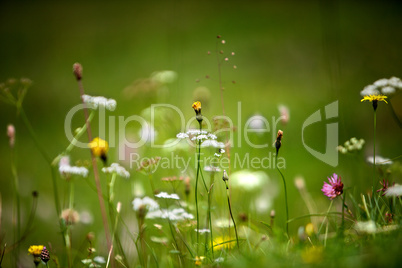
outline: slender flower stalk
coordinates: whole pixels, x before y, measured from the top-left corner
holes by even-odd
[[[376,109],[374,109],[374,120],[373,137],[373,171],[372,188],[372,196],[374,197],[375,184],[376,172]]]
[[[229,178],[227,174],[226,170],[224,170],[222,179],[225,183],[227,196],[228,206],[231,218],[233,222],[235,231],[236,238],[238,250],[239,248],[240,250],[239,246],[239,242],[237,229],[236,225],[232,212],[230,200],[229,186],[228,185]]]
[[[383,95],[366,95],[368,96],[364,96],[361,100],[361,102],[367,101],[372,102],[373,107],[374,111],[374,119],[373,148],[373,171],[372,190],[372,196],[374,197],[375,184],[376,163],[375,159],[376,155],[376,112],[378,105],[378,101],[383,101],[388,104],[386,100],[387,96]]]
[[[200,163],[201,145],[201,141],[199,138],[197,141],[198,152],[197,153],[197,171],[195,189],[195,196],[196,208],[197,226],[197,230],[199,230],[199,218],[198,197],[198,182],[200,170]],[[193,103],[192,107],[194,110],[196,114],[196,118],[199,123],[199,127],[201,133],[202,130],[202,120],[203,120],[201,112],[201,103],[198,101]],[[199,232],[197,232],[197,256],[199,252]]]
[[[99,176],[99,170],[98,172],[97,162],[93,150],[91,150],[91,155],[92,163],[94,174],[98,197],[102,218],[107,244],[108,251],[112,246],[111,240],[108,223],[106,213],[105,205],[103,201],[103,197],[102,192]],[[92,134],[90,125],[89,120],[88,110],[85,103],[83,99],[84,94],[84,88],[82,82],[82,65],[76,62],[73,66],[73,72],[77,80],[79,88],[82,101],[84,105],[84,109],[85,121],[87,126],[87,130],[88,140],[92,142]],[[112,267],[114,267],[114,261],[112,261]]]
[[[7,134],[9,138],[9,142],[11,151],[10,153],[11,163],[11,169],[14,180],[14,184],[13,186],[15,202],[14,206],[13,219],[14,224],[15,222],[14,229],[14,242],[17,243],[17,249],[15,253],[15,265],[17,265],[19,249],[19,244],[18,242],[20,238],[21,233],[21,221],[20,200],[19,183],[19,179],[17,171],[16,163],[16,159],[14,147],[15,143],[15,127],[12,125],[8,125],[7,130]]]
[[[211,208],[211,203],[212,191],[214,183],[214,178],[215,172],[211,172],[210,181],[210,187],[208,193],[208,213],[207,226],[209,223],[210,237],[211,246],[212,254],[213,258],[214,258],[213,239],[213,229],[212,225]],[[206,235],[206,239],[207,241],[207,237]],[[199,232],[199,230],[196,231]],[[206,242],[205,244],[207,244]]]
[[[289,239],[289,231],[288,227],[289,221],[288,202],[287,193],[286,181],[283,175],[278,166],[278,161],[277,161],[279,150],[281,146],[281,142],[283,135],[283,131],[279,130],[278,129],[277,137],[275,142],[276,152],[276,168],[280,174],[282,178],[284,187],[285,197],[286,216],[286,232]]]

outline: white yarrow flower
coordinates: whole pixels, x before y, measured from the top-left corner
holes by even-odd
[[[178,195],[173,193],[174,194],[169,194],[165,192],[160,192],[159,194],[155,195],[156,197],[161,198],[168,199],[172,199],[179,200],[180,199]]]
[[[120,176],[121,177],[125,178],[129,178],[130,177],[130,173],[123,167],[121,166],[117,163],[113,163],[109,166],[111,167],[106,167],[102,168],[102,172],[107,173],[114,173]]]
[[[388,188],[385,192],[385,196],[390,197],[397,197],[402,196],[402,185],[396,184],[395,185]]]
[[[132,201],[133,207],[133,208],[135,211],[139,211],[140,208],[144,206],[146,207],[148,211],[155,211],[159,210],[159,204],[154,200],[147,196],[143,198],[135,198],[133,202]]]
[[[83,102],[87,104],[90,108],[95,109],[96,109],[99,107],[103,107],[111,111],[114,111],[117,105],[116,101],[113,99],[108,99],[104,97],[100,96],[96,96],[84,95],[82,97]]]
[[[194,231],[199,233],[202,234],[206,233],[210,233],[210,229],[201,229],[197,230],[199,229],[194,229]]]
[[[389,165],[393,163],[394,162],[390,160],[392,159],[381,157],[383,156],[376,155],[375,160],[375,164],[378,165]],[[369,156],[368,158],[367,156],[367,162],[371,163],[369,164],[374,164],[374,158],[373,156]]]
[[[60,174],[64,176],[69,175],[78,175],[83,177],[87,177],[89,172],[87,168],[83,167],[74,166],[70,166],[70,161],[68,156],[65,156],[61,158],[59,164],[59,170]]]
[[[150,212],[147,214],[146,218],[151,219],[155,219],[159,218],[164,219],[168,219],[172,221],[176,221],[189,220],[194,219],[193,215],[188,213],[182,208],[176,208],[172,210],[163,209]]]
[[[188,134],[184,133],[179,133],[175,136],[179,139],[184,139],[189,137]]]

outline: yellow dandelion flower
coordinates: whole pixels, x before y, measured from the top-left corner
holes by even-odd
[[[374,102],[383,101],[388,104],[388,103],[385,99],[388,97],[384,95],[366,95],[368,96],[364,96],[364,97],[361,101],[361,102],[366,101]]]
[[[378,101],[383,101],[388,104],[388,103],[385,99],[388,97],[384,95],[366,95],[361,101],[361,102],[365,101],[369,101],[373,103],[372,104],[374,109],[375,112],[376,110],[378,105]]]
[[[28,254],[30,254],[37,257],[38,256],[40,256],[42,251],[44,247],[43,245],[31,245],[28,250]]]
[[[197,266],[201,266],[202,262],[205,257],[203,256],[199,256],[201,257],[196,256],[195,259],[195,265]]]
[[[88,145],[92,152],[94,156],[99,157],[104,161],[106,161],[106,156],[109,149],[109,147],[108,142],[98,137],[97,137],[93,139]]]
[[[221,236],[219,237],[214,238],[214,249],[218,250],[225,249],[229,249],[234,247],[236,243],[236,240],[231,239],[228,237]]]
[[[192,108],[194,109],[197,114],[201,111],[201,102],[197,101],[192,104]]]

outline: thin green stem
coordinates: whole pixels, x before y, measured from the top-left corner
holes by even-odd
[[[373,173],[372,190],[372,197],[374,198],[375,183],[375,179],[376,175],[375,176],[376,170],[376,110],[374,110],[374,135],[373,152]]]
[[[200,170],[200,153],[201,147],[200,140],[197,140],[198,151],[197,154],[197,172],[196,176],[195,195],[196,209],[197,225],[197,255],[198,257],[199,247],[199,229],[200,231],[199,224],[199,217],[198,198],[198,182]],[[202,126],[201,121],[199,124],[200,130],[201,132]]]
[[[80,129],[76,135],[75,135],[70,143],[64,151],[64,152],[60,154],[52,161],[52,165],[55,166],[56,166],[61,158],[65,155],[69,154],[76,145],[80,137],[86,132],[87,128],[87,124],[85,122],[84,124]],[[92,110],[88,118],[88,121],[91,122],[96,112],[96,110]]]
[[[230,215],[234,225],[235,232],[237,244],[238,249],[240,249],[239,246],[239,242],[237,228],[232,212],[230,201],[229,187],[228,186],[227,181],[225,181],[227,197],[228,204]]]
[[[15,159],[14,148],[12,148],[11,151],[11,169],[14,180],[14,191],[15,201],[16,211],[13,212],[16,213],[16,227],[14,241],[15,243],[20,240],[21,230],[21,219],[20,202],[19,181]],[[19,243],[18,243],[15,257],[16,263],[14,264],[18,265],[17,264],[19,249]]]
[[[290,238],[289,233],[288,227],[289,223],[289,219],[288,204],[287,191],[286,182],[284,177],[278,166],[278,162],[277,160],[278,154],[276,154],[276,167],[282,178],[284,187],[285,196],[286,214],[286,231],[288,238]]]
[[[210,182],[210,188],[208,194],[208,218],[209,222],[210,238],[212,253],[213,259],[214,257],[213,240],[213,232],[211,210],[211,204],[212,190],[214,182],[214,172],[211,173]]]
[[[112,245],[111,240],[108,222],[106,212],[105,205],[103,199],[99,173],[97,165],[97,161],[92,151],[91,150],[91,155],[92,165],[94,173],[95,182],[97,190],[98,199],[101,212],[102,220],[103,225],[106,239],[107,247],[107,251],[111,250]],[[85,122],[87,127],[86,131],[87,131],[88,140],[92,142],[92,134],[89,120],[88,111],[85,103],[82,98],[84,94],[84,88],[81,79],[77,79],[79,89],[81,98],[84,105],[84,109]],[[113,268],[115,267],[114,261],[113,259],[111,264]]]
[[[325,215],[324,219],[321,224],[319,229],[318,230],[317,235],[319,235],[323,226],[325,221],[326,221],[328,215],[331,209],[333,204],[333,200],[332,199],[326,214]]]
[[[48,164],[51,164],[51,159],[48,155],[39,141],[34,131],[32,126],[27,117],[23,108],[21,106],[20,109],[20,114],[23,121],[28,131],[36,146]]]

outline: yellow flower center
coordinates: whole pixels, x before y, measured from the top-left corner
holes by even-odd
[[[107,153],[109,149],[109,145],[108,145],[107,141],[104,140],[99,138],[100,137],[97,137],[93,139],[88,145],[94,155],[95,156],[99,157],[100,156],[106,156]]]

